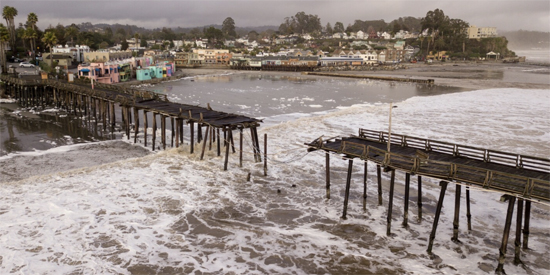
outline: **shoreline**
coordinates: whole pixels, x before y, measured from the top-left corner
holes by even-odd
[[[405,69],[378,71],[339,71],[338,75],[349,75],[355,78],[361,76],[379,78],[428,79],[434,79],[434,86],[454,87],[471,90],[498,88],[541,89],[550,89],[550,67],[545,65],[525,63],[516,63],[512,64],[508,63],[486,62],[481,63],[467,62],[438,62],[429,65],[416,63],[406,64],[407,68]],[[224,68],[201,67],[193,69],[182,69],[177,71],[183,74],[181,77],[188,77],[207,76],[223,74],[247,74],[280,75],[301,77],[308,78],[325,78],[334,76],[322,76],[302,74],[301,72],[261,71],[243,71]],[[505,73],[510,76],[506,79],[502,79]],[[526,75],[533,77],[524,77]]]

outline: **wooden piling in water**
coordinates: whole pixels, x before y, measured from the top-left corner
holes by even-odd
[[[420,223],[422,220],[422,178],[423,177],[419,176],[417,178],[417,198],[418,216],[418,222]]]
[[[190,153],[193,154],[194,152],[194,122],[190,121],[192,122],[189,122],[190,128]]]
[[[404,204],[403,223],[402,222],[403,227],[408,228],[408,217],[409,199],[410,179],[410,173],[406,173],[405,178],[405,185]]]
[[[427,250],[428,254],[432,254],[433,242],[435,238],[438,223],[443,203],[448,182],[444,181],[440,182],[441,189],[439,198],[433,223],[431,233],[429,237],[429,242]]]
[[[171,128],[171,146],[173,149],[174,145],[174,142],[175,132],[174,117],[170,116]],[[177,145],[176,146],[177,148]]]
[[[139,130],[139,111],[138,109],[134,107],[133,109],[134,111],[135,122],[134,129],[134,143],[137,143],[137,137]]]
[[[467,223],[468,231],[471,231],[471,221],[470,204],[470,190],[468,186],[466,188],[466,197],[467,217]]]
[[[157,113],[153,112],[153,118],[152,129],[153,127],[152,136],[152,148],[153,152],[155,150],[156,134],[157,127],[155,126],[157,125],[156,114]]]
[[[143,110],[144,127],[144,146],[147,147],[147,138],[148,122],[147,111],[145,110]]]
[[[201,153],[200,160],[203,160],[204,155],[206,147],[206,143],[205,141],[202,145],[202,149]],[[211,126],[207,125],[205,136],[205,140],[207,139],[209,134],[210,128],[210,127]]]
[[[261,154],[260,149],[259,139],[257,131],[257,127],[252,127],[255,138],[255,142],[256,142],[255,146],[257,149],[258,162],[262,162],[262,158]]]
[[[329,199],[330,199],[330,156],[328,152],[325,153],[326,163],[326,198]]]
[[[342,219],[346,220],[347,218],[347,210],[348,206],[349,196],[351,181],[352,172],[353,164],[353,159],[349,159],[348,162],[348,168],[346,181],[345,194],[344,205]]]
[[[243,128],[239,128],[239,167],[242,167],[243,157]]]
[[[230,147],[227,141],[226,142],[226,147],[224,166],[224,171],[226,171],[228,166],[228,159]],[[227,135],[231,135],[231,131],[228,131]],[[225,128],[224,130],[226,130]]]
[[[161,138],[163,149],[164,151],[166,148],[166,143],[167,145],[166,138],[166,116],[161,114],[160,116],[161,118],[161,132],[162,136]]]
[[[363,189],[363,210],[366,211],[367,197],[367,184],[368,166],[368,161],[365,161],[364,164]]]
[[[516,234],[514,243],[515,245],[515,250],[514,263],[515,265],[522,264],[521,257],[521,233],[523,218],[523,199],[519,198],[517,200],[517,209],[516,230]]]
[[[460,243],[459,238],[458,240],[459,224],[460,205],[461,191],[461,185],[457,184],[455,184],[455,207],[453,225],[453,235],[451,239],[453,242]]]
[[[395,182],[395,169],[391,169],[390,187],[389,196],[388,208],[387,219],[387,230],[386,235],[389,236],[391,235],[391,225],[392,217],[394,188]]]
[[[496,274],[506,274],[503,267],[504,266],[505,258],[507,250],[507,246],[513,213],[514,206],[516,197],[508,195],[503,195],[501,199],[503,201],[509,201],[508,206],[503,235],[501,245],[499,249],[499,254],[498,263],[497,267],[495,271]]]
[[[382,188],[381,171],[381,167],[378,163],[377,168],[377,174],[378,192],[378,204],[381,205],[382,205]]]
[[[264,133],[264,176],[267,176],[267,133]],[[232,139],[232,135],[230,130],[231,141]]]
[[[221,155],[221,151],[220,136],[220,132],[219,128],[216,128],[216,135],[217,139],[216,137],[217,149],[217,156],[220,156]]]
[[[528,249],[529,228],[530,224],[530,215],[531,205],[531,201],[526,201],[525,206],[525,216],[524,220],[523,239],[523,249]]]

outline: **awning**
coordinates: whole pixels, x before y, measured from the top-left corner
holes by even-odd
[[[79,70],[82,72],[90,72],[90,70],[86,68]]]

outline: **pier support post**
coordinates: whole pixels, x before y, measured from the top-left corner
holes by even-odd
[[[418,211],[418,222],[420,223],[422,220],[422,178],[423,177],[419,176],[417,178],[418,189],[417,201]]]
[[[466,202],[467,212],[466,217],[467,215],[467,221],[468,231],[471,231],[471,220],[470,203],[470,190],[468,186],[466,188]]]
[[[207,142],[204,142],[202,146],[201,157],[200,155],[200,160],[203,160],[204,155],[206,147]],[[209,124],[206,128],[205,139],[205,141],[208,137],[209,132],[210,128]]]
[[[127,117],[127,132],[128,140],[130,140],[131,136],[131,126],[133,121],[132,116],[131,107],[126,107]]]
[[[180,147],[179,146],[179,130],[180,124],[179,120],[181,119],[177,118],[175,120],[176,125],[175,126],[175,140],[176,148]]]
[[[508,206],[505,224],[502,240],[501,246],[499,249],[499,256],[498,263],[497,267],[495,271],[496,274],[506,274],[503,267],[504,265],[507,246],[513,213],[514,206],[516,197],[508,195],[504,195],[501,197],[501,201],[509,201]]]
[[[214,133],[214,131],[213,126],[212,128],[211,126],[209,131],[211,132],[208,139],[209,141],[209,151],[213,150],[212,149],[212,145]]]
[[[429,244],[427,250],[428,254],[432,254],[433,242],[435,238],[438,223],[442,207],[445,194],[447,188],[448,182],[444,181],[440,182],[441,189],[439,198],[434,219],[431,233],[429,237]]]
[[[197,123],[197,143],[201,143],[203,139],[202,130],[202,125],[201,123]]]
[[[459,238],[458,240],[459,224],[460,205],[461,191],[461,185],[457,184],[455,184],[455,210],[453,224],[453,235],[451,239],[453,242],[460,243]]]
[[[327,151],[325,154],[326,164],[326,198],[329,199],[330,199],[330,155]]]
[[[145,110],[143,110],[144,129],[144,146],[147,147],[147,134],[148,124],[147,111]]]
[[[184,139],[184,120],[180,118],[179,125],[180,140],[180,144],[183,145]]]
[[[262,158],[260,150],[259,139],[257,131],[257,127],[256,126],[252,128],[253,130],[255,142],[255,148],[256,146],[258,161],[256,162],[262,162]]]
[[[378,192],[378,204],[381,205],[382,205],[382,188],[381,171],[381,166],[379,165],[377,165],[377,174]]]
[[[353,159],[349,159],[348,162],[348,167],[346,183],[345,194],[344,205],[342,219],[346,220],[347,218],[347,210],[349,198],[349,193],[350,189],[352,172],[353,164]]]
[[[405,178],[405,185],[404,204],[404,209],[403,224],[402,222],[403,227],[408,228],[408,217],[409,199],[410,179],[410,173],[406,173]]]
[[[114,102],[111,102],[111,132],[115,133],[114,132],[116,125],[116,117],[115,106]],[[85,98],[84,105],[85,115],[87,115],[87,109],[86,105],[87,105],[86,99]]]
[[[161,132],[162,136],[161,139],[163,147],[163,150],[167,149],[166,148],[166,116],[164,115],[160,115],[161,121]]]
[[[264,176],[267,176],[267,133],[264,133]],[[232,144],[232,133],[231,129],[229,129],[229,133],[231,142]]]
[[[174,117],[170,117],[171,127],[171,146],[173,149],[174,145],[174,136],[175,138],[176,134],[177,129],[176,131],[177,126],[174,125]],[[176,146],[177,148],[177,145]]]
[[[194,122],[190,121],[189,120],[190,130],[190,153],[193,154],[194,152]]]
[[[157,126],[156,128],[157,122],[156,117],[156,113],[153,113],[153,121],[152,126],[153,130],[152,133],[152,149],[154,152],[155,148],[156,134]]]
[[[242,167],[243,157],[243,128],[239,128],[239,167]]]
[[[221,154],[221,150],[220,133],[220,129],[218,128],[216,128],[216,136],[217,152],[217,156],[220,156]]]
[[[139,111],[136,107],[132,108],[134,109],[135,125],[134,130],[134,143],[137,143],[137,137],[139,129]]]
[[[523,219],[523,199],[518,198],[517,201],[517,212],[516,227],[515,246],[515,252],[514,263],[515,265],[522,264],[522,262],[520,258],[521,250],[521,231]]]
[[[232,152],[233,153],[235,153],[236,152],[234,143],[233,134],[231,133],[230,137],[230,141]],[[233,128],[232,130],[230,126],[229,131],[233,131]]]
[[[363,186],[363,210],[366,211],[367,193],[367,184],[368,166],[368,161],[365,161],[364,164],[364,169]]]
[[[525,216],[524,220],[523,239],[523,249],[528,249],[529,228],[530,224],[530,216],[531,204],[531,200],[530,202],[529,200],[525,202]]]
[[[104,101],[106,100],[101,100],[101,109],[103,125],[103,130],[106,131],[107,129],[107,110],[108,102]],[[73,108],[75,107],[74,105]]]
[[[226,148],[224,166],[224,171],[227,171],[228,163],[229,150],[230,150],[229,142],[227,140],[226,143]],[[227,131],[227,129],[224,129],[224,131],[226,131],[228,136],[227,137],[226,139],[229,138],[230,135],[232,135],[232,131]]]
[[[387,236],[391,236],[391,224],[393,208],[393,197],[394,193],[395,177],[395,169],[391,169],[390,187],[389,196],[388,210],[387,217]]]

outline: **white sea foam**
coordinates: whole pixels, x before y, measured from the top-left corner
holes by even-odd
[[[374,174],[376,165],[368,164],[369,181],[367,212],[362,211],[362,164],[355,164],[347,220],[340,220],[347,162],[335,157],[331,159],[332,199],[324,200],[324,152],[307,153],[303,144],[323,135],[328,137],[355,134],[360,127],[376,130],[387,130],[389,104],[366,104],[315,114],[286,114],[267,118],[268,125],[260,128],[259,135],[268,134],[269,169],[267,177],[263,177],[262,163],[253,163],[250,134],[246,131],[244,168],[238,168],[238,153],[230,156],[229,171],[223,171],[223,158],[216,156],[215,150],[208,152],[202,162],[197,154],[190,155],[188,145],[144,157],[46,175],[0,185],[0,249],[2,274],[13,271],[32,274],[182,273],[249,274],[350,274],[371,273],[386,274],[475,274],[493,271],[496,266],[506,204],[499,202],[499,194],[472,190],[473,231],[468,234],[465,228],[465,213],[461,212],[460,245],[451,242],[454,198],[452,184],[447,193],[434,247],[435,259],[429,258],[425,252],[439,190],[436,181],[424,179],[424,221],[416,222],[416,205],[411,203],[409,229],[401,228],[403,175],[398,172],[393,216],[392,237],[386,237],[387,178],[384,174],[384,206],[377,206]],[[549,125],[550,93],[545,90],[494,89],[428,97],[416,97],[397,104],[393,111],[392,132],[501,150],[547,158],[550,152]],[[544,274],[549,272],[548,207],[534,206],[531,223],[530,248],[521,255],[530,274]],[[505,269],[510,275],[527,273],[522,267],[510,264],[513,250],[510,245]],[[51,150],[67,150],[83,145],[72,145]],[[50,155],[50,151],[25,153]],[[250,171],[252,180],[245,181]],[[513,228],[509,244],[513,243]],[[56,165],[64,165],[61,158]]]

